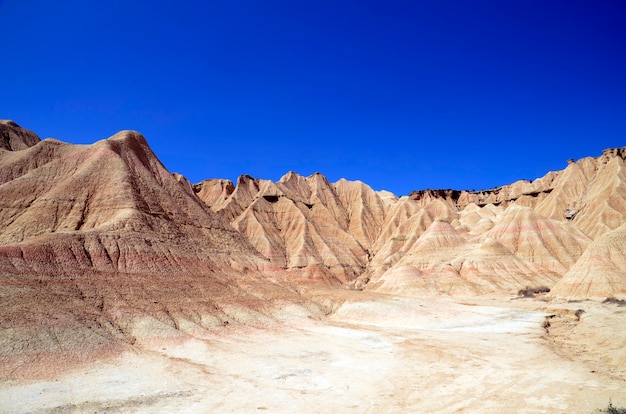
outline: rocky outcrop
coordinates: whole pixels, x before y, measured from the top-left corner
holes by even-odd
[[[542,178],[534,181],[521,180],[509,185],[488,190],[456,190],[448,189],[444,190],[438,189],[417,190],[410,193],[409,197],[419,203],[423,200],[436,199],[442,200],[452,207],[462,209],[471,203],[481,207],[491,204],[497,206],[501,205],[505,207],[515,202],[521,202],[530,204],[533,206],[540,200],[549,194],[553,189],[552,182],[558,174],[551,173]]]

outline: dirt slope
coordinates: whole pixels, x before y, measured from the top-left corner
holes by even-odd
[[[215,326],[227,323],[265,323],[274,319],[274,309],[304,303],[298,294],[285,283],[287,275],[260,255],[225,219],[214,213],[164,167],[138,132],[124,131],[92,145],[73,145],[50,139],[24,141],[24,146],[11,139],[11,149],[0,152],[0,327],[0,354],[6,375],[22,375],[45,354],[55,353],[60,366],[93,357],[93,353],[117,352],[134,343],[139,335],[155,333],[140,327],[147,324],[159,332],[184,330],[186,326]],[[14,134],[16,126],[2,124],[16,136],[30,137],[28,131]],[[313,313],[319,311],[314,305],[307,305]]]

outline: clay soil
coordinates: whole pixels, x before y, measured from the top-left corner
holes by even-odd
[[[139,340],[125,351],[68,369],[51,378],[11,379],[0,385],[0,413],[72,413],[95,412],[148,413],[270,412],[274,413],[407,412],[434,413],[468,412],[473,413],[590,413],[599,408],[606,408],[610,399],[618,407],[626,406],[626,335],[623,330],[626,307],[594,302],[557,302],[539,298],[530,299],[485,297],[466,299],[404,297],[348,291],[315,292],[333,300],[337,304],[326,318],[293,317],[259,328],[236,324],[198,331],[195,335],[159,336]]]

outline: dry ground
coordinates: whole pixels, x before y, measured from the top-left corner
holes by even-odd
[[[323,320],[296,318],[263,329],[230,325],[211,331],[198,331],[195,336],[154,337],[136,343],[131,351],[72,370],[50,380],[10,381],[0,385],[0,413],[73,413],[96,412],[145,413],[197,413],[230,412],[314,413],[343,412],[373,413],[390,412],[448,413],[453,412],[484,413],[592,413],[594,409],[606,407],[610,398],[615,406],[626,406],[626,335],[623,328],[626,317],[626,307],[590,302],[573,303],[511,298],[425,299],[370,294],[365,292],[345,292],[341,306]]]

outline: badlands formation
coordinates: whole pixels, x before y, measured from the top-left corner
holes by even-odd
[[[355,412],[573,412],[590,413],[609,404],[626,406],[626,219],[626,148],[605,150],[601,156],[569,161],[566,168],[533,181],[521,181],[486,191],[421,190],[402,197],[343,179],[333,184],[318,172],[306,178],[290,171],[276,183],[243,175],[234,183],[216,178],[192,185],[185,177],[168,171],[138,132],[124,131],[91,145],[74,145],[40,137],[9,120],[0,123],[0,412]]]

